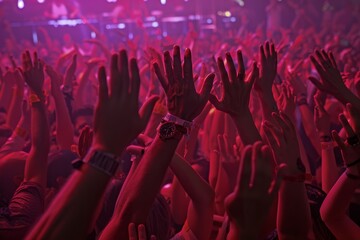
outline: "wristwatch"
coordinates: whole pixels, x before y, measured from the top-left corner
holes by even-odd
[[[114,176],[116,173],[118,169],[121,164],[121,158],[113,154],[106,152],[96,150],[91,153],[91,154],[90,158],[86,161],[85,162],[91,166],[101,171],[110,176]]]
[[[183,135],[187,134],[188,131],[186,127],[179,125],[173,122],[168,122],[163,120],[158,128],[158,131],[160,139],[164,141],[171,139],[175,139],[179,140],[181,139]]]

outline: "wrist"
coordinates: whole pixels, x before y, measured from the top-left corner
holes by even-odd
[[[121,156],[121,155],[125,148],[125,145],[119,144],[116,145],[112,144],[103,143],[99,140],[94,139],[94,143],[92,144],[91,148],[89,151],[90,153],[90,150],[96,151],[109,152],[107,153],[113,154],[117,156]]]

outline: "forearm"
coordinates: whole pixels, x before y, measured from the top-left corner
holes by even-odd
[[[349,205],[355,191],[359,186],[359,180],[355,180],[351,179],[344,173],[338,180],[328,194],[323,203],[320,210],[321,215],[322,219],[337,239],[344,240],[357,239],[360,233],[360,228],[347,216],[346,211]]]
[[[278,209],[277,222],[277,228],[279,236],[279,239],[307,239],[311,230],[311,223],[310,210],[306,193],[305,184],[301,182],[295,182],[283,181],[279,191]]]
[[[258,92],[262,109],[263,120],[266,120],[272,123],[274,120],[272,116],[272,112],[278,112],[277,104],[271,91],[267,91],[269,92]]]
[[[87,68],[81,75],[79,81],[79,85],[76,92],[75,105],[77,109],[81,108],[83,106],[84,102],[84,96],[86,88],[86,86],[87,86],[91,71]]]
[[[187,211],[189,204],[189,199],[184,189],[179,181],[175,175],[174,177],[171,186],[170,208],[172,216],[174,221],[177,225],[181,225],[185,223],[187,215]]]
[[[24,90],[17,87],[13,89],[13,94],[9,108],[7,118],[7,124],[11,129],[15,129],[21,117],[22,112],[21,111],[22,107],[23,95]]]
[[[90,233],[97,217],[99,211],[95,211],[102,206],[103,195],[107,185],[112,178],[87,164],[83,164],[81,171],[76,171],[70,178],[44,214],[27,237],[27,239],[86,239],[88,234]]]
[[[63,95],[61,91],[59,91],[53,94],[53,96],[55,101],[56,123],[56,134],[57,142],[59,145],[61,149],[70,149],[72,144],[73,144],[74,134],[73,124],[72,124],[68,109]]]
[[[332,142],[328,142],[330,143],[321,143],[324,144],[324,145],[321,152],[321,157],[322,161],[321,166],[322,186],[322,189],[327,193],[328,193],[336,182],[338,178],[338,168],[337,168],[335,156]]]
[[[25,174],[24,179],[27,181],[33,181],[38,183],[44,186],[46,186],[47,161],[50,145],[50,136],[48,123],[47,118],[47,113],[45,105],[43,102],[37,102],[31,104],[31,140],[32,146],[25,167]]]
[[[7,84],[9,83],[4,83],[1,85],[0,94],[0,107],[3,108],[4,108],[7,112],[11,101],[11,87]]]
[[[179,142],[179,140],[172,139],[165,142],[157,136],[151,145],[147,150],[144,155],[132,177],[132,184],[121,192],[121,196],[118,200],[115,207],[114,214],[110,222],[101,235],[101,239],[128,239],[127,232],[128,224],[132,222],[138,224],[146,222],[147,216],[155,198],[159,191],[165,174]],[[155,160],[157,164],[153,164]]]
[[[307,104],[302,104],[304,105],[300,105],[299,108],[301,115],[302,124],[306,134],[308,138],[319,154],[321,154],[321,146],[319,140],[319,135],[316,128],[314,121],[314,115]]]
[[[236,126],[239,135],[242,142],[244,146],[248,145],[253,144],[257,141],[261,141],[262,139],[257,128],[256,127],[251,115],[250,111],[244,111],[242,115],[238,117],[233,118],[233,120]]]
[[[213,196],[214,194],[212,189],[196,172],[182,157],[177,154],[175,154],[170,164],[171,169],[176,176],[186,192],[190,198],[192,202],[198,203],[200,205],[209,205],[209,203],[213,204]]]

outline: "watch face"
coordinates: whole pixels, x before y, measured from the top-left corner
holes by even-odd
[[[174,136],[176,132],[176,127],[174,123],[173,123],[167,122],[169,123],[165,123],[162,125],[161,126],[159,130],[160,137],[164,139],[168,139],[174,137]]]

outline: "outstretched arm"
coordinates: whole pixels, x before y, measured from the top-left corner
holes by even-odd
[[[99,82],[99,99],[95,113],[94,130],[94,140],[91,148],[85,158],[85,163],[80,170],[75,172],[70,178],[62,190],[53,201],[51,205],[27,237],[27,239],[84,239],[91,230],[97,215],[99,206],[101,206],[103,194],[108,183],[120,164],[120,156],[124,148],[144,129],[150,115],[156,99],[150,99],[143,107],[139,114],[138,109],[138,94],[140,82],[136,60],[132,59],[129,66],[127,55],[125,51],[121,51],[120,54],[113,54],[111,62],[111,66],[110,87],[107,83],[105,68],[101,67],[98,74]]]
[[[350,218],[347,214],[347,210],[354,194],[360,183],[360,171],[359,162],[360,152],[358,132],[353,131],[356,129],[351,127],[344,115],[340,115],[339,119],[347,134],[347,141],[345,142],[340,138],[336,131],[331,132],[334,138],[341,150],[344,162],[347,168],[329,192],[322,205],[320,211],[322,219],[338,240],[346,240],[357,239],[360,235],[360,228]],[[358,126],[360,123],[358,112],[356,117],[352,114],[357,110],[350,104],[346,105],[350,111],[351,118]]]
[[[44,69],[43,63],[39,60],[36,51],[32,60],[29,52],[27,51],[22,57],[24,78],[31,91],[30,94],[31,119],[31,140],[32,146],[28,157],[26,161],[24,177],[25,181],[34,182],[39,184],[44,188],[46,187],[47,175],[47,161],[50,145],[50,136],[46,108],[44,100],[45,98],[43,94],[44,73]]]
[[[112,219],[102,234],[101,239],[127,239],[126,232],[127,227],[130,222],[138,224],[145,222],[151,206],[160,188],[164,175],[184,131],[185,127],[180,125],[180,119],[190,122],[202,111],[208,100],[214,77],[214,75],[209,75],[206,80],[202,90],[199,95],[195,89],[193,79],[191,53],[189,49],[186,50],[184,60],[184,67],[181,66],[180,48],[175,45],[172,59],[167,51],[164,56],[167,79],[162,75],[158,64],[155,64],[156,73],[167,95],[168,110],[172,117],[159,126],[159,133],[145,153],[143,158],[136,169],[131,180],[133,184],[125,186],[117,202],[114,214]],[[156,158],[156,164],[153,162]]]

